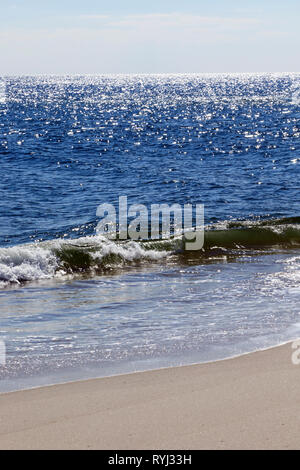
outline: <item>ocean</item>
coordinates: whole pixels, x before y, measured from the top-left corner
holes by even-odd
[[[134,75],[2,77],[0,82],[0,340],[6,351],[6,361],[0,364],[0,392],[68,381],[221,359],[272,346],[300,337],[300,221],[299,206],[300,144],[300,74],[175,74],[171,75]],[[159,240],[112,240],[96,233],[98,205],[105,203],[117,206],[120,196],[127,196],[129,204],[181,204],[203,204],[205,209],[204,248],[194,251],[185,250],[181,237]]]

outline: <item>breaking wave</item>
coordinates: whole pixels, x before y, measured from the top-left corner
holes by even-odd
[[[26,282],[53,278],[59,276],[78,274],[100,274],[115,268],[134,263],[158,262],[159,260],[171,258],[173,262],[182,261],[182,256],[201,263],[201,259],[206,259],[212,254],[219,250],[221,253],[236,254],[254,249],[256,253],[260,250],[283,248],[300,248],[300,217],[257,221],[227,221],[206,227],[204,247],[198,251],[184,252],[184,240],[180,237],[167,240],[147,241],[112,241],[100,235],[83,237],[74,240],[65,240],[61,239],[28,244],[5,248],[0,248],[0,287],[4,287],[10,284],[20,284]]]
[[[20,283],[28,281],[47,279],[62,275],[91,272],[100,273],[113,267],[143,260],[150,260],[154,261],[166,256],[165,250],[143,248],[142,244],[133,241],[125,242],[113,242],[102,236],[91,236],[82,238],[75,240],[56,240],[5,248],[0,248],[0,288],[10,283]]]

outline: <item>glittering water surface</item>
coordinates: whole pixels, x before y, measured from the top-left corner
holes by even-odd
[[[272,345],[298,336],[300,279],[299,154],[300,75],[280,75],[206,75],[63,77],[4,77],[0,102],[0,208],[0,338],[4,338],[7,346],[7,366],[0,368],[0,390],[56,381],[166,365],[211,360]],[[119,244],[95,237],[97,205],[104,202],[116,204],[120,195],[128,195],[128,204],[179,203],[204,203],[207,231],[204,252],[184,254],[176,245],[147,247],[138,243]]]

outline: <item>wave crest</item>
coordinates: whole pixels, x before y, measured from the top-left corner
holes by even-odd
[[[47,279],[63,275],[81,273],[101,273],[116,267],[138,262],[155,262],[172,255],[172,262],[182,262],[187,258],[189,262],[200,262],[218,253],[237,255],[248,250],[254,249],[255,251],[280,248],[291,248],[300,247],[300,217],[255,221],[227,221],[206,227],[204,247],[199,251],[184,252],[184,242],[181,236],[173,239],[152,241],[112,241],[100,235],[84,237],[72,240],[65,240],[61,239],[7,248],[0,248],[0,287],[4,287],[8,284]]]
[[[0,248],[0,282],[2,287],[10,283],[15,283],[19,284],[26,281],[30,281],[53,278],[57,275],[80,273],[85,273],[90,271],[99,272],[124,264],[142,260],[150,260],[154,261],[162,258],[166,256],[168,252],[145,247],[141,244],[133,241],[117,243],[100,236],[86,237],[75,240],[58,240],[27,245],[4,248]]]

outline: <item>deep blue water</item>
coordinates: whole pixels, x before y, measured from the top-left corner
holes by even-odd
[[[0,333],[7,346],[7,365],[0,368],[0,391],[39,384],[161,366],[210,360],[269,346],[299,335],[300,265],[299,169],[300,165],[300,74],[269,75],[197,75],[38,77],[3,77],[0,92]],[[204,203],[206,231],[204,251],[188,254],[173,246],[165,251],[159,246],[149,248],[130,242],[121,245],[95,236],[97,206],[103,202],[117,205],[119,196],[128,196],[128,204],[180,203]]]
[[[120,195],[127,195],[129,203],[205,203],[206,222],[236,218],[296,216],[299,209],[299,159],[299,125],[300,107],[292,100],[300,80],[299,75],[272,76],[217,76],[169,76],[38,77],[7,78],[6,83],[7,104],[1,106],[0,125],[1,178],[0,185],[1,205],[0,246],[14,245],[37,239],[49,239],[66,234],[79,236],[92,233],[95,227],[97,205],[103,202],[116,203]]]

